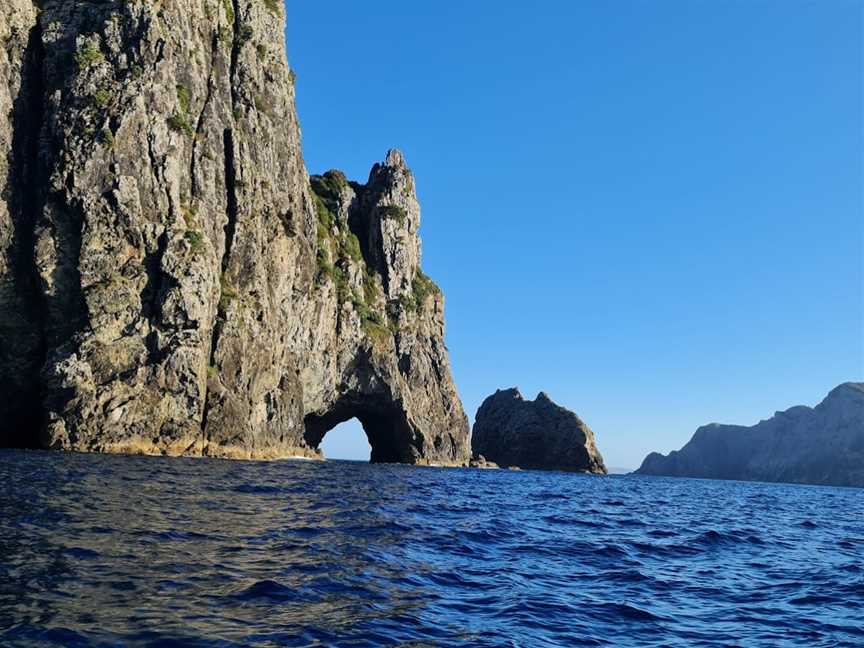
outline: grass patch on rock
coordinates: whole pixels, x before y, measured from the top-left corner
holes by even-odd
[[[99,48],[93,43],[88,41],[82,44],[75,53],[74,60],[80,72],[103,60],[104,56]]]
[[[370,320],[362,320],[361,327],[366,336],[372,341],[373,346],[380,347],[385,347],[389,345],[392,339],[392,332],[388,327],[378,324]]]
[[[224,273],[220,277],[220,298],[218,306],[219,310],[224,313],[230,305],[238,296],[236,291],[233,287]]]
[[[108,90],[103,88],[96,91],[96,92],[93,96],[93,102],[97,108],[103,109],[107,107],[111,102],[113,98],[113,94]]]
[[[281,0],[263,0],[265,6],[272,14],[277,15],[281,15],[283,5]]]
[[[172,131],[184,134],[190,137],[194,136],[194,129],[190,122],[191,96],[190,92],[185,86],[177,85],[176,88],[179,110],[167,119],[167,124]]]
[[[192,127],[185,116],[176,113],[167,119],[167,124],[172,131],[184,134],[191,137],[195,134]]]
[[[379,206],[378,210],[382,217],[386,219],[393,219],[397,221],[401,227],[407,218],[407,213],[405,209],[396,205],[385,205],[383,206]]]
[[[187,230],[184,235],[184,238],[188,243],[193,254],[198,254],[204,251],[204,237],[201,231],[195,230]]]

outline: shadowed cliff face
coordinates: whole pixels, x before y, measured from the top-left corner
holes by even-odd
[[[13,0],[8,24],[0,24],[4,60],[0,104],[14,115],[11,125],[0,124],[3,194],[0,204],[0,380],[9,398],[2,415],[2,445],[36,445],[81,451],[192,454],[243,458],[317,455],[322,434],[346,417],[358,416],[371,438],[374,459],[457,464],[467,461],[468,427],[452,381],[443,336],[443,297],[420,271],[419,212],[412,175],[398,151],[374,167],[366,186],[331,173],[314,195],[302,159],[292,75],[285,62],[282,5],[261,0],[184,0],[158,5],[143,0],[86,4],[65,0],[46,0],[38,17],[30,1]]]
[[[864,486],[864,383],[847,383],[837,387],[815,408],[803,406],[793,407],[751,427],[714,424],[701,427],[683,448],[666,456],[654,452],[646,458],[637,473],[651,475],[819,484],[846,486]]]
[[[40,426],[39,387],[38,374],[44,355],[42,341],[41,306],[33,256],[34,229],[41,199],[40,184],[29,179],[42,177],[37,153],[41,126],[42,78],[42,51],[41,34],[36,21],[36,9],[30,1],[14,0],[3,6],[4,17],[0,21],[0,111],[6,118],[0,124],[0,395],[0,445],[35,448],[40,440],[31,432]]]

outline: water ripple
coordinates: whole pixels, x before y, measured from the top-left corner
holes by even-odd
[[[340,462],[239,463],[219,461],[95,456],[3,451],[0,460],[0,646],[179,646],[231,648],[238,646],[584,646],[861,645],[864,640],[864,491],[848,489],[629,477],[600,478],[558,473],[425,469]]]

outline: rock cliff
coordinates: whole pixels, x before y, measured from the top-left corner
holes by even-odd
[[[0,339],[0,444],[88,451],[204,455],[237,458],[316,456],[324,433],[338,423],[356,416],[369,436],[373,460],[461,465],[468,461],[468,424],[453,383],[444,339],[443,296],[420,270],[419,212],[413,176],[398,151],[374,166],[366,184],[352,183],[337,171],[310,180],[302,160],[292,72],[285,61],[283,4],[275,0],[135,0],[96,2],[45,0],[38,11],[30,0],[4,0],[0,24],[0,106],[11,118],[0,123]]]
[[[546,394],[541,392],[534,401],[525,400],[517,388],[498,391],[483,402],[476,415],[472,436],[472,451],[475,456],[480,456],[503,467],[574,471],[605,474],[606,470],[602,457],[596,447],[593,432],[576,414],[554,403]]]
[[[689,442],[679,451],[674,451],[667,456],[653,453],[646,458],[637,473],[647,475],[801,483],[864,487],[864,383],[847,383],[837,387],[815,408],[803,406],[793,407],[751,427],[713,424],[699,428]]]

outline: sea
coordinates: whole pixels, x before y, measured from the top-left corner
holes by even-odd
[[[0,462],[0,646],[188,646],[192,647],[301,646],[565,646],[864,646],[864,489],[625,476],[603,477],[553,472],[427,468],[334,461],[231,462],[219,460],[82,455],[27,451],[1,451]]]

